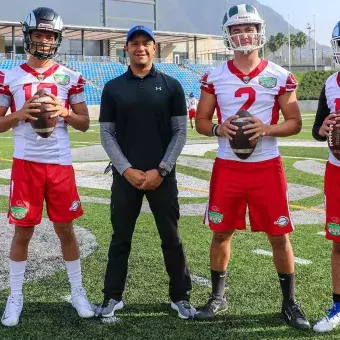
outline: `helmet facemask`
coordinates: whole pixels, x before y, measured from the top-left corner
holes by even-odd
[[[36,30],[31,30],[33,31],[28,31],[24,38],[24,45],[26,53],[28,53],[34,57],[40,60],[45,60],[54,58],[56,56],[61,43],[61,34],[55,33],[54,34],[55,38],[55,42],[53,43],[34,42],[31,37],[31,34]]]
[[[254,50],[261,48],[266,42],[265,36],[262,32],[261,24],[256,24],[256,32],[253,33],[249,32],[233,34],[231,31],[233,26],[227,27],[229,26],[224,26],[224,41],[227,48],[236,51],[240,51],[247,54]],[[251,41],[246,44],[242,44],[243,36],[247,36],[247,39]],[[236,38],[236,43],[234,42]]]

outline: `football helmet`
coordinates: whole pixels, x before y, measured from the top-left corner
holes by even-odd
[[[222,28],[224,41],[225,46],[229,49],[234,50],[241,51],[247,53],[260,48],[264,45],[266,41],[265,32],[265,22],[260,16],[256,8],[253,6],[246,4],[240,4],[231,7],[226,13],[223,20],[223,24]],[[237,44],[232,40],[232,36],[230,30],[231,26],[238,25],[248,25],[253,23],[257,29],[257,33],[253,33],[253,37],[250,44],[242,46],[241,43]],[[240,38],[241,34],[235,34],[234,37],[237,36]]]
[[[334,62],[338,64],[340,64],[340,21],[339,21],[334,28],[332,34],[331,44],[333,51]]]
[[[61,16],[52,9],[45,7],[39,7],[30,12],[27,16],[25,20],[22,24],[22,29],[24,37],[24,49],[26,53],[30,54],[40,60],[50,59],[56,56],[58,52],[62,39],[62,35],[63,23]],[[49,43],[33,42],[31,39],[31,33],[36,30],[54,32],[55,36],[55,43]]]

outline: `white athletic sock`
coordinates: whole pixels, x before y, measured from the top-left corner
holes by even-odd
[[[78,259],[74,261],[65,261],[65,263],[69,280],[71,287],[71,289],[78,287],[82,287],[82,281],[81,268],[80,259]]]
[[[10,283],[11,295],[22,295],[23,286],[25,271],[27,261],[14,261],[10,260]]]

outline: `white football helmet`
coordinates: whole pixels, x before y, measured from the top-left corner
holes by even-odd
[[[332,45],[334,61],[335,63],[340,64],[340,21],[339,21],[334,28],[332,34],[331,45]]]
[[[223,24],[222,28],[223,32],[224,43],[227,48],[233,50],[241,51],[247,53],[260,48],[264,45],[266,41],[265,32],[265,22],[260,16],[256,8],[253,6],[246,4],[240,4],[231,7],[226,13],[223,20]],[[256,25],[257,33],[254,33],[251,43],[243,46],[240,44],[242,43],[236,44],[232,39],[230,28],[231,26],[240,25],[248,25],[252,24]],[[235,34],[234,37],[239,35],[239,39],[242,34]]]

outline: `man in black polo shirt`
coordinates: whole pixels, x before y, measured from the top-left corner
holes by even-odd
[[[146,26],[135,26],[128,33],[125,48],[130,58],[130,68],[123,75],[108,82],[103,89],[99,121],[100,123],[102,144],[113,164],[114,172],[111,201],[111,222],[113,226],[113,233],[108,255],[108,261],[104,285],[104,302],[96,310],[96,316],[108,317],[113,316],[115,310],[123,308],[122,294],[125,286],[131,242],[136,220],[140,212],[144,195],[146,196],[155,219],[161,239],[165,266],[170,278],[169,291],[172,309],[176,309],[180,318],[193,318],[195,310],[189,303],[189,292],[192,287],[183,249],[178,233],[179,206],[177,184],[175,174],[175,163],[185,144],[187,124],[185,95],[179,81],[156,70],[152,62],[156,47],[154,33]]]

